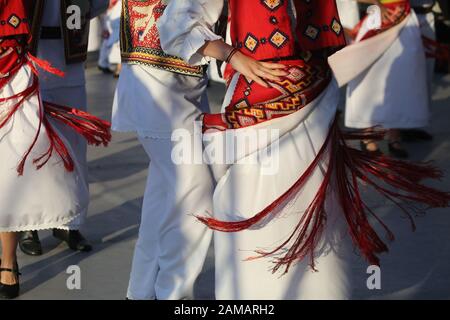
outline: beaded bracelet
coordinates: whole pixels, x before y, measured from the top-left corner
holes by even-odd
[[[233,48],[233,49],[229,54],[225,61],[226,63],[230,63],[230,62],[232,58],[239,50],[237,48]]]

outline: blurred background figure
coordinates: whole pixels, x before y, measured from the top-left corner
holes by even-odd
[[[447,0],[438,0],[433,10],[435,12],[436,34],[437,39],[439,43],[450,44],[450,2]],[[449,61],[436,61],[436,71],[442,74],[446,74],[450,72],[450,65]]]
[[[98,68],[105,73],[114,73],[115,78],[119,76],[121,68],[120,43],[120,19],[122,4],[122,0],[110,0],[109,8],[105,13],[99,16],[102,28],[102,35],[103,41],[100,50],[98,64]]]
[[[336,1],[338,8],[338,10],[342,25],[344,28],[348,40],[350,39],[349,35],[354,28],[360,21],[360,15],[359,11],[358,2],[354,0],[338,0]]]

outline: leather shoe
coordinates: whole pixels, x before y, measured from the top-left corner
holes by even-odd
[[[17,298],[19,296],[20,290],[19,277],[21,274],[18,267],[17,262],[16,263],[14,269],[6,268],[0,268],[0,274],[3,272],[8,272],[12,273],[16,276],[17,280],[18,281],[14,284],[10,285],[8,284],[4,284],[0,282],[0,299],[6,299],[8,300]],[[1,264],[1,259],[0,261],[0,266]]]
[[[69,247],[71,249],[75,251],[88,252],[92,250],[92,247],[88,242],[82,235],[79,230],[69,230],[53,229],[53,236],[58,239],[65,242]]]
[[[421,141],[429,141],[433,140],[433,136],[431,134],[424,130],[418,129],[407,129],[401,131],[402,140],[405,141],[410,141],[410,142],[423,140]]]
[[[21,233],[19,237],[19,246],[20,248],[25,254],[33,256],[38,256],[43,254],[41,243],[39,239],[38,232],[36,231],[26,231]]]

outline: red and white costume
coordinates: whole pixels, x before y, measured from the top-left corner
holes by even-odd
[[[212,212],[212,178],[208,167],[204,164],[182,163],[176,165],[172,159],[172,153],[175,143],[171,138],[173,133],[178,129],[190,136],[192,145],[196,144],[201,145],[201,135],[194,136],[194,122],[208,107],[206,92],[207,80],[201,67],[189,65],[179,58],[165,54],[161,48],[156,23],[165,10],[167,1],[157,0],[136,1],[122,0],[121,52],[123,65],[115,96],[112,120],[114,130],[124,132],[135,132],[148,155],[150,160],[148,180],[143,201],[140,230],[135,250],[127,295],[129,299],[140,300],[192,299],[194,295],[194,284],[202,269],[211,242],[212,232],[192,218],[191,214],[198,212]]]
[[[366,128],[377,126],[389,129],[398,129],[419,128],[427,126],[429,121],[429,94],[427,82],[427,70],[425,52],[422,42],[422,35],[417,17],[410,7],[408,1],[391,1],[383,4],[389,8],[397,10],[397,18],[394,24],[383,23],[380,30],[374,31],[367,25],[371,19],[364,19],[360,24],[355,43],[339,53],[343,60],[355,62],[349,67],[340,62],[336,63],[338,68],[346,69],[345,72],[354,71],[353,78],[348,82],[345,122],[346,126],[352,128]],[[389,42],[385,39],[390,36]]]
[[[39,83],[36,66],[54,73],[60,73],[45,62],[35,58],[27,52],[27,43],[30,38],[27,15],[24,7],[25,1],[16,1],[0,0],[0,20],[2,24],[0,31],[0,130],[0,152],[2,156],[2,165],[0,169],[2,184],[0,195],[0,232],[13,232],[54,228],[59,228],[73,220],[88,207],[89,194],[83,176],[83,172],[65,135],[66,130],[82,135],[92,144],[107,144],[110,138],[109,124],[86,113],[70,108],[43,102],[39,92]],[[62,132],[61,127],[67,129]]]
[[[225,151],[227,162],[212,165],[217,182],[213,200],[213,217],[206,217],[199,212],[199,219],[215,230],[216,282],[216,299],[342,299],[350,297],[346,265],[350,239],[370,262],[378,263],[377,254],[388,249],[368,222],[366,208],[361,200],[357,180],[361,179],[388,197],[405,199],[394,191],[387,191],[381,188],[369,173],[381,178],[389,184],[407,191],[422,189],[421,194],[409,193],[409,200],[423,201],[432,206],[447,206],[450,196],[415,184],[423,176],[434,176],[436,172],[427,167],[408,165],[387,158],[373,157],[347,146],[343,138],[360,138],[358,134],[343,135],[336,124],[335,115],[339,94],[326,61],[327,52],[346,44],[334,1],[230,0],[231,34],[232,45],[257,60],[275,61],[287,65],[290,74],[280,82],[271,82],[272,88],[266,89],[231,70],[227,70],[230,80],[222,114],[205,114],[203,122],[206,150],[220,150],[230,138],[262,133],[266,130],[277,130],[280,138],[273,141],[263,141],[235,153]],[[170,3],[158,25],[164,50],[194,64],[208,61],[196,52],[207,40],[216,40],[217,36],[211,31],[222,11],[224,0],[181,0]],[[275,164],[278,157],[279,165],[272,174],[264,170],[267,163]],[[320,272],[311,272],[307,265],[311,265]],[[416,174],[412,176],[401,177],[410,171]],[[392,176],[399,180],[391,181]]]

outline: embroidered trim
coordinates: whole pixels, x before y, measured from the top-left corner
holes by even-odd
[[[139,64],[153,67],[167,71],[195,77],[203,77],[204,71],[202,66],[192,66],[183,61],[181,58],[165,54],[161,47],[158,33],[155,23],[165,8],[164,2],[157,0],[148,0],[140,2],[122,1],[122,7],[121,30],[121,41],[122,61],[132,64]],[[138,29],[137,25],[141,24],[147,20],[147,27],[143,30]]]

